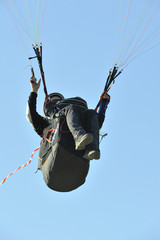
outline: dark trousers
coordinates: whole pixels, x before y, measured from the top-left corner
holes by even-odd
[[[88,149],[93,150],[99,150],[99,125],[97,112],[94,110],[84,108],[77,105],[72,105],[72,104],[68,106],[59,111],[58,114],[60,116],[65,116],[68,128],[72,134],[73,138],[76,139],[79,135],[83,135],[87,133],[91,133],[93,136],[93,142],[89,145],[87,147]]]

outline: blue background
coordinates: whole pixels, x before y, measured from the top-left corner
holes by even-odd
[[[106,120],[101,131],[109,135],[101,142],[101,160],[92,162],[86,183],[78,189],[69,193],[60,193],[50,190],[44,183],[41,172],[35,173],[37,166],[38,153],[36,153],[32,162],[29,166],[19,171],[9,178],[0,188],[0,239],[9,240],[48,239],[65,240],[98,240],[160,240],[160,156],[159,152],[160,146],[160,113],[159,108],[160,104],[159,55],[159,45],[131,63],[117,79],[110,92],[111,100],[106,116]],[[115,62],[113,61],[114,49],[117,57],[127,10],[128,0],[123,1],[122,12],[116,46],[114,47],[116,27],[120,9],[120,1],[92,0],[59,0],[59,1],[46,1],[46,7],[43,37],[43,64],[46,77],[48,92],[59,91],[66,97],[80,96],[86,99],[90,108],[94,108],[103,89],[108,72]],[[0,15],[1,29],[0,48],[1,88],[0,100],[1,118],[0,122],[1,130],[0,146],[1,151],[0,166],[0,176],[1,180],[15,169],[28,161],[34,149],[39,146],[40,139],[27,121],[25,114],[28,97],[30,93],[30,68],[24,68],[29,64],[28,57],[4,2],[0,0]],[[129,32],[142,8],[148,1],[136,0],[132,3],[125,34],[125,38],[129,37]],[[159,24],[159,10],[145,33],[150,34]],[[160,1],[155,0],[146,18],[146,22],[140,31],[141,34]],[[44,99],[43,86],[39,90],[37,110],[42,115],[42,104]],[[30,42],[20,26],[19,29],[30,55],[34,55]],[[36,60],[33,60],[36,77],[40,79],[40,75]],[[159,35],[154,43],[157,44],[160,40]],[[23,15],[27,18],[26,13],[22,9]],[[18,4],[25,4],[17,0]]]

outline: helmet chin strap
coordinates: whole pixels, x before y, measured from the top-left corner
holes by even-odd
[[[46,116],[50,116],[54,114],[55,110],[57,109],[56,105],[59,100],[60,102],[60,99],[56,99],[52,100],[48,99],[49,100],[47,101],[46,97],[43,105],[43,111]],[[48,98],[51,96],[49,94]]]

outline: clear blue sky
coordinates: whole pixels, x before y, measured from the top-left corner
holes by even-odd
[[[30,239],[47,240],[98,240],[160,240],[160,234],[160,124],[160,113],[159,109],[160,103],[159,57],[160,45],[130,63],[117,80],[110,91],[111,99],[102,132],[108,132],[108,136],[101,142],[101,160],[92,162],[86,183],[78,189],[69,193],[60,193],[50,190],[44,183],[41,172],[35,173],[37,166],[38,153],[36,153],[31,164],[13,175],[0,188],[0,239],[7,240],[26,240]],[[47,85],[49,92],[58,91],[62,93],[67,97],[80,96],[87,100],[90,108],[94,108],[103,89],[108,72],[113,63],[114,51],[118,55],[128,3],[128,0],[124,0],[122,7],[122,14],[119,18],[120,5],[118,0],[109,1],[103,0],[56,0],[46,2],[46,8],[43,37],[43,62]],[[30,68],[24,69],[29,63],[26,53],[9,14],[5,6],[4,1],[0,1],[0,14],[1,30],[0,47],[1,85],[0,103],[1,115],[1,134],[0,143],[1,149],[0,172],[0,181],[15,169],[28,161],[33,150],[39,146],[40,139],[25,118],[26,105],[30,91]],[[127,39],[143,7],[150,1],[136,0],[132,3],[125,35]],[[155,17],[145,32],[146,36],[159,26],[160,10]],[[154,0],[146,18],[145,23],[139,33],[140,35],[160,1]],[[34,55],[30,42],[21,28],[19,28],[30,55]],[[38,97],[38,110],[41,115],[44,96],[42,85]],[[36,76],[40,77],[36,60],[33,60]],[[160,36],[158,36],[151,46],[160,42]],[[116,31],[118,43],[114,44]],[[23,1],[17,0],[18,4],[24,5]],[[117,21],[119,21],[119,31],[117,31]],[[27,18],[27,14],[23,11],[23,15]]]

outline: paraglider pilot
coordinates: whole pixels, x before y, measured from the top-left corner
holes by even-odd
[[[70,191],[78,187],[84,183],[89,169],[89,161],[95,159],[100,159],[99,140],[99,130],[102,126],[105,116],[105,112],[111,97],[106,93],[101,103],[97,114],[95,110],[88,109],[87,102],[83,99],[79,97],[69,98],[65,99],[63,95],[59,93],[53,93],[47,96],[43,105],[44,117],[38,114],[36,110],[37,93],[40,86],[40,78],[38,82],[32,75],[30,80],[31,86],[31,91],[28,102],[27,109],[27,118],[38,135],[42,138],[40,150],[38,168],[42,170],[44,179],[48,187],[54,190],[64,192]]]

